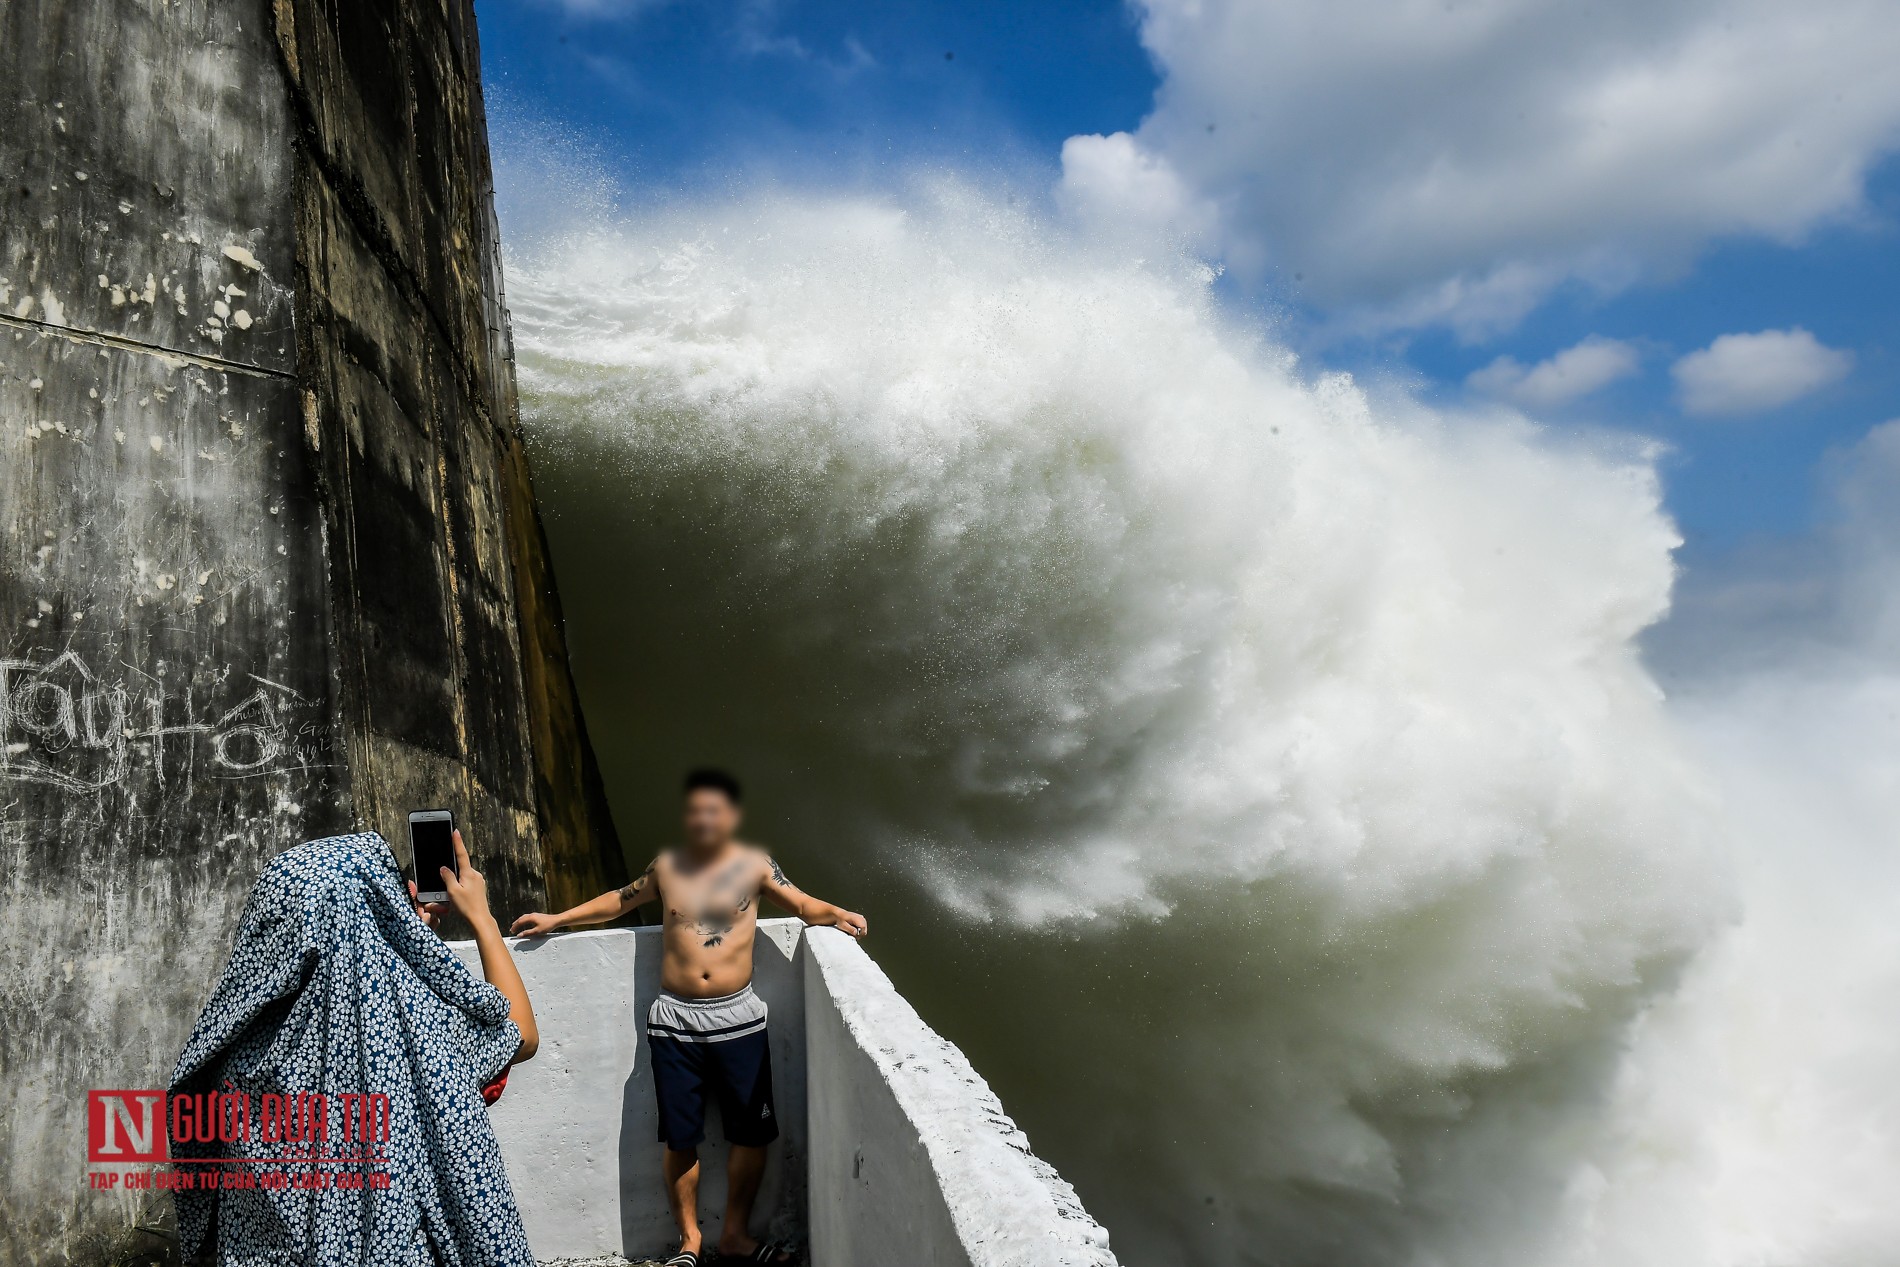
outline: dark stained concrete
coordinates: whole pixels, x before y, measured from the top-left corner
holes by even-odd
[[[160,1086],[227,949],[229,931],[262,862],[296,841],[361,824],[401,845],[407,809],[446,804],[464,823],[501,915],[597,893],[625,875],[566,665],[558,607],[516,420],[472,15],[466,0],[0,0],[0,303],[0,1040],[0,1263],[113,1261],[163,1249],[169,1202],[85,1188],[85,1090]]]

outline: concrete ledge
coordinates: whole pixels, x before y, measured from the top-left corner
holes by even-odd
[[[834,929],[806,930],[805,977],[813,1262],[823,1267],[903,1263],[916,1267],[1113,1267],[1107,1233],[1083,1208],[1072,1187],[1031,1151],[1026,1137],[958,1048],[931,1030],[856,942]]]

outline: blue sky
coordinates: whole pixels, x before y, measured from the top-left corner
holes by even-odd
[[[1799,9],[1762,0],[1657,6],[1610,0],[1581,26],[1572,6],[1477,0],[1434,10],[1383,0],[1341,18],[1316,0],[1113,3],[811,3],[480,0],[490,106],[504,122],[526,120],[579,136],[634,194],[694,193],[762,173],[806,184],[890,185],[922,163],[999,177],[1071,215],[1143,224],[1222,263],[1225,301],[1264,318],[1312,364],[1410,380],[1421,395],[1449,403],[1502,399],[1560,427],[1629,429],[1668,443],[1662,466],[1692,572],[1760,538],[1799,536],[1826,514],[1825,459],[1900,412],[1900,252],[1900,87],[1891,86],[1896,24],[1860,0],[1829,0]],[[1586,353],[1538,375],[1536,366],[1582,344]]]

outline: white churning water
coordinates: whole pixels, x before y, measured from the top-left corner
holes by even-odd
[[[796,871],[871,897],[872,951],[986,1076],[1112,1234],[1123,1262],[1535,1264],[1872,1264],[1895,1252],[1895,1093],[1852,1060],[1894,1049],[1893,939],[1789,915],[1769,809],[1727,829],[1724,800],[1768,797],[1784,738],[1740,692],[1685,713],[1664,701],[1635,640],[1669,610],[1676,541],[1647,448],[1627,439],[1562,440],[1508,414],[1449,414],[1310,370],[1220,309],[1205,269],[1177,258],[1130,259],[969,185],[942,179],[887,197],[751,192],[625,217],[556,190],[514,190],[509,285],[524,401],[595,734],[615,789],[645,778],[666,796],[677,765],[709,755],[740,762]],[[1878,963],[1829,982],[1826,954],[1783,952],[1825,932]],[[1886,1007],[1833,1033],[1783,1028],[1827,1013],[1822,997]]]

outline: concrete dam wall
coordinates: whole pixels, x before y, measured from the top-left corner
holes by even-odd
[[[620,882],[625,873],[568,675],[558,608],[519,434],[492,205],[474,18],[468,0],[0,0],[0,356],[0,1074],[0,1263],[125,1261],[163,1252],[168,1202],[85,1189],[86,1090],[161,1086],[223,959],[240,906],[264,861],[292,843],[356,826],[381,830],[403,854],[406,810],[447,805],[466,827],[500,913],[567,904]]]

